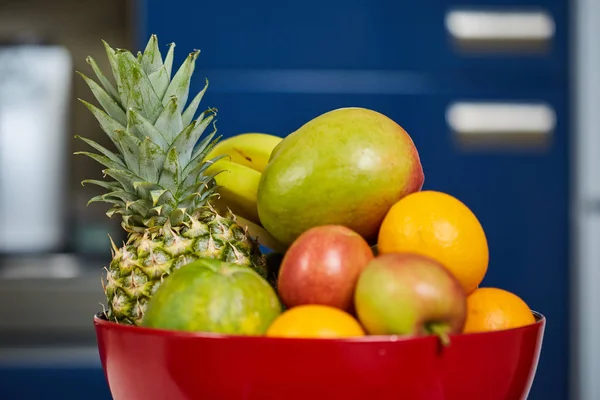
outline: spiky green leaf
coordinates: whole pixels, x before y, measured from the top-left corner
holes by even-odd
[[[187,150],[185,149],[186,139],[190,137],[194,128],[193,124],[188,125],[181,133],[179,133],[171,145],[169,149],[176,149],[179,159],[179,166],[185,166],[188,162],[186,154]]]
[[[129,108],[126,113],[127,123],[126,131],[135,137],[140,140],[144,139],[145,135],[141,134],[137,128],[134,121],[134,117],[132,117],[132,113],[133,109]]]
[[[86,179],[81,182],[82,186],[89,183],[109,190],[112,191],[116,191],[122,189],[122,185],[120,183],[113,181],[103,181],[91,179]]]
[[[120,152],[122,153],[122,149],[119,140],[117,132],[118,130],[124,131],[126,128],[111,117],[105,112],[101,110],[97,107],[89,103],[84,100],[80,99],[80,100],[92,113],[100,124],[100,126]]]
[[[152,216],[152,217],[145,219],[141,220],[141,223],[145,226],[151,228],[155,226],[164,226],[167,220],[167,218],[163,216]]]
[[[158,184],[172,192],[176,192],[180,179],[180,166],[178,160],[178,155],[176,149],[172,148],[167,154],[163,168],[161,174]]]
[[[182,118],[184,127],[185,126],[189,125],[193,119],[204,95],[208,87],[209,83],[208,79],[205,79],[205,85],[203,89],[196,95],[184,112]]]
[[[213,131],[202,140],[198,145],[190,161],[185,167],[183,173],[184,177],[185,176],[189,175],[191,170],[197,167],[198,164],[202,164],[209,153],[212,149],[218,142],[221,136],[214,138],[215,133],[217,132]],[[226,157],[230,156],[226,154],[215,158],[212,160],[206,160],[206,162],[213,163],[217,161],[224,156]]]
[[[149,210],[149,215],[156,216],[158,216],[162,214],[162,210],[164,206],[163,205],[159,205],[154,207]]]
[[[139,175],[148,181],[153,182],[158,182],[160,171],[164,163],[166,155],[161,148],[157,145],[148,137],[141,141],[141,146],[139,150]]]
[[[192,157],[193,150],[195,145],[202,135],[208,125],[212,120],[214,116],[209,116],[196,124],[195,127],[192,123],[178,135],[173,142],[172,147],[178,148],[180,165],[187,166]]]
[[[111,177],[120,183],[124,190],[130,192],[134,192],[133,182],[139,181],[142,179],[133,173],[127,170],[105,169],[103,173]]]
[[[153,206],[156,206],[161,196],[167,192],[169,192],[167,190],[163,189],[159,190],[152,190],[150,194],[152,198],[152,202]]]
[[[138,199],[138,200],[126,202],[125,206],[126,210],[130,210],[133,214],[139,215],[143,217],[146,217],[151,207],[151,204],[147,201],[143,199]]]
[[[114,207],[110,209],[105,213],[109,218],[114,218],[112,217],[116,214],[125,214],[125,210],[121,207]]]
[[[77,72],[85,81],[95,97],[106,113],[119,123],[123,125],[127,124],[125,113],[118,103],[99,85],[94,81],[81,72]]]
[[[134,194],[121,190],[116,190],[118,191],[113,191],[102,195],[101,197],[106,198],[115,198],[120,200],[124,202],[128,202],[137,200],[137,198]]]
[[[198,192],[193,192],[185,197],[181,200],[179,201],[178,206],[179,208],[190,209],[195,208],[196,202],[196,200],[202,195]]]
[[[144,227],[144,218],[138,215],[130,214],[122,216],[123,221],[121,225],[127,232],[132,231],[143,232],[144,230],[143,225]]]
[[[140,176],[140,155],[141,141],[132,135],[127,132],[123,130],[117,130],[118,139],[121,146],[121,152],[123,156],[125,163],[130,170],[138,176]]]
[[[161,68],[155,71],[148,76],[151,83],[158,97],[162,99],[163,98],[169,84],[169,77],[166,66],[163,65]]]
[[[93,197],[88,201],[87,205],[88,205],[95,202],[101,202],[110,203],[115,205],[118,207],[125,207],[125,203],[121,200],[115,198],[105,197],[104,195],[101,195]]]
[[[155,204],[158,205],[166,205],[170,204],[174,207],[176,203],[173,194],[170,190],[157,190],[156,193],[152,194],[153,203],[156,202]]]
[[[166,151],[168,149],[169,145],[167,141],[160,131],[154,127],[155,126],[133,109],[129,109],[128,113],[130,120],[138,133],[140,139],[144,137],[149,137],[153,142]]]
[[[117,163],[105,156],[99,154],[88,152],[82,151],[81,151],[73,153],[76,155],[85,155],[103,165],[108,168],[112,168],[114,169],[123,167],[121,163]]]
[[[165,68],[169,79],[170,81],[172,74],[172,68],[174,57],[174,51],[176,46],[174,42],[169,44],[169,49],[165,58],[164,63]]]
[[[210,194],[216,191],[216,185],[214,188],[210,186],[210,180],[214,177],[205,177],[184,188],[181,188],[179,195],[180,198],[185,198],[193,193],[197,193]]]
[[[171,205],[167,203],[163,204],[161,204],[154,207],[150,209],[149,215],[164,216],[168,216],[172,211],[175,207],[174,205]]]
[[[213,128],[212,132],[207,135],[202,141],[198,142],[191,157],[191,160],[201,160],[205,158],[221,139],[222,134],[215,138],[217,131],[216,125],[216,121],[213,121]]]
[[[158,190],[163,189],[155,183],[151,182],[143,181],[134,181],[132,184],[134,188],[135,192],[141,198],[151,201],[152,199],[151,192],[154,190]]]
[[[199,54],[198,50],[189,54],[173,78],[167,90],[163,99],[163,105],[166,105],[172,96],[175,96],[178,100],[179,113],[181,113],[187,101],[189,93],[189,89],[191,78],[195,68],[195,62]]]
[[[118,98],[119,98],[122,106],[126,108],[126,97],[122,91],[121,81],[119,71],[118,63],[115,50],[109,45],[106,41],[102,40],[103,45],[104,45],[107,56],[117,87]]]
[[[113,85],[104,74],[99,67],[94,59],[90,56],[86,57],[86,61],[92,68],[96,76],[104,88],[107,93],[116,101],[120,101],[119,95],[117,91]]]
[[[182,117],[178,109],[178,99],[173,96],[165,106],[162,112],[154,125],[157,130],[163,135],[168,143],[172,143],[175,138],[183,129]]]
[[[87,59],[99,80],[95,81],[81,74],[105,112],[92,106],[88,106],[119,151],[112,152],[91,141],[85,140],[101,154],[80,152],[96,159],[109,167],[102,172],[116,181],[86,181],[109,190],[105,195],[95,197],[95,201],[111,201],[116,204],[106,215],[123,214],[122,225],[126,231],[144,232],[144,224],[151,226],[167,224],[180,225],[187,217],[187,212],[196,215],[198,207],[204,207],[208,199],[216,195],[216,186],[213,176],[205,176],[206,170],[211,164],[203,161],[216,142],[216,131],[204,137],[207,126],[214,121],[214,110],[205,111],[196,121],[196,114],[208,87],[208,79],[201,92],[195,95],[187,106],[191,79],[199,51],[190,53],[172,78],[175,45],[171,44],[163,62],[157,39],[153,34],[143,52],[136,57],[129,51],[112,48],[103,40],[115,80],[115,86],[100,70],[92,58]]]
[[[194,167],[191,167],[185,175],[185,178],[181,184],[180,189],[183,190],[201,180],[206,177],[205,172],[211,165],[217,162],[221,159],[228,156],[224,154],[216,157],[210,160],[203,162],[200,160],[196,163],[189,163]],[[212,175],[216,177],[216,173]],[[222,171],[218,171],[218,173]]]
[[[150,38],[143,53],[141,60],[141,64],[145,72],[149,75],[159,69],[163,66],[162,56],[158,46],[157,36],[154,33]]]
[[[133,108],[140,113],[147,119],[152,122],[156,121],[162,110],[162,104],[153,87],[148,77],[137,60],[133,56],[128,50],[117,50],[116,55],[118,62],[119,73],[121,77],[121,84],[122,90],[120,90],[121,96],[125,95],[124,107],[129,108]]]
[[[194,165],[185,176],[185,177],[179,188],[179,193],[186,192],[187,188],[199,182],[204,182],[208,184],[214,177],[224,170],[220,170],[210,175],[206,175],[204,174],[206,170],[212,164],[216,162],[222,158],[227,157],[227,155],[221,155],[205,162],[199,162]]]
[[[181,224],[185,219],[187,209],[183,208],[176,208],[170,213],[169,218],[170,222],[172,226],[177,226]]]
[[[123,161],[118,155],[107,149],[101,145],[89,139],[82,137],[78,135],[75,135],[75,138],[82,140],[89,145],[98,151],[102,154],[110,159],[116,163],[120,164],[122,167],[126,167]]]

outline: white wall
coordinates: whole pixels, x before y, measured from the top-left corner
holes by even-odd
[[[574,67],[572,71],[573,86],[572,95],[574,100],[571,113],[573,124],[572,168],[573,174],[572,231],[574,235],[572,243],[573,260],[572,267],[573,276],[571,290],[573,323],[571,355],[573,363],[571,376],[572,388],[571,399],[584,400],[600,400],[600,0],[576,0],[573,4],[573,16],[571,26]],[[552,329],[552,321],[548,321],[548,329]]]

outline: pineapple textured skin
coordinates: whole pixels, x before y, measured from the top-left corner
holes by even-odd
[[[267,275],[266,264],[261,254],[257,253],[254,244],[246,238],[247,232],[236,223],[235,216],[223,217],[213,211],[199,214],[199,219],[193,216],[187,224],[179,232],[167,229],[160,235],[152,235],[147,232],[130,234],[128,243],[119,249],[113,244],[113,258],[106,272],[106,278],[103,284],[108,299],[110,300],[107,317],[112,320],[136,325],[140,325],[148,301],[163,279],[176,269],[199,258],[212,258],[243,265],[253,266],[263,276]]]
[[[104,166],[103,173],[106,180],[87,179],[82,182],[96,185],[106,189],[106,193],[93,198],[88,202],[105,202],[113,205],[107,212],[108,217],[121,216],[121,227],[128,233],[127,243],[118,248],[111,240],[113,257],[103,282],[107,300],[106,317],[115,322],[136,325],[141,323],[148,300],[161,283],[174,270],[198,258],[213,258],[253,268],[263,276],[267,276],[265,257],[261,254],[258,244],[236,220],[233,214],[220,215],[211,205],[211,199],[217,195],[214,176],[205,172],[209,166],[221,157],[203,161],[218,141],[214,119],[217,111],[209,108],[193,119],[209,83],[187,104],[191,79],[199,51],[191,52],[171,79],[172,67],[175,44],[171,44],[164,61],[159,49],[157,37],[152,35],[143,53],[133,54],[126,50],[114,49],[104,42],[115,85],[104,74],[91,57],[86,58],[100,84],[81,73],[101,108],[81,100],[96,118],[116,149],[112,151],[91,140],[77,136],[98,152],[75,152],[90,157]],[[208,134],[204,134],[211,121],[214,129]]]

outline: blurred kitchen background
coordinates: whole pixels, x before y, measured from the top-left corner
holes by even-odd
[[[92,318],[104,302],[99,275],[110,258],[108,234],[122,241],[119,221],[106,218],[104,204],[85,205],[96,189],[80,186],[81,179],[101,177],[99,164],[72,152],[88,148],[73,136],[78,133],[110,146],[94,119],[77,98],[94,99],[74,70],[92,74],[84,58],[91,54],[103,69],[109,69],[101,39],[118,48],[141,49],[152,32],[157,34],[162,48],[175,41],[177,65],[191,49],[201,49],[192,88],[197,92],[207,76],[211,83],[203,104],[220,109],[218,128],[226,137],[240,132],[264,132],[285,136],[316,115],[338,107],[361,106],[376,109],[397,121],[411,134],[419,150],[426,174],[425,187],[451,192],[476,212],[489,236],[491,259],[485,286],[500,286],[516,293],[549,318],[542,353],[530,400],[600,400],[600,313],[594,306],[600,304],[600,93],[600,4],[597,0],[312,0],[285,2],[271,0],[214,2],[142,0],[0,0],[0,398],[10,400],[41,399],[110,399],[97,354]]]

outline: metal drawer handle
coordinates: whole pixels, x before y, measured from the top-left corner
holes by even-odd
[[[509,133],[540,133],[547,134],[553,131],[555,124],[555,114],[553,109],[547,105],[543,104],[484,103],[474,103],[458,102],[450,105],[447,112],[447,120],[450,127],[456,132],[462,134]]]
[[[501,146],[546,148],[549,143],[556,124],[556,117],[554,109],[545,104],[485,103],[456,102],[449,106],[446,113],[446,121],[462,146],[483,145],[497,147]]]
[[[447,12],[445,22],[446,28],[456,43],[463,46],[475,45],[486,46],[503,45],[515,49],[519,47],[516,43],[525,44],[536,44],[551,42],[555,34],[555,23],[551,15],[543,11],[525,11],[515,12],[502,10],[498,11],[476,11],[454,10]]]

